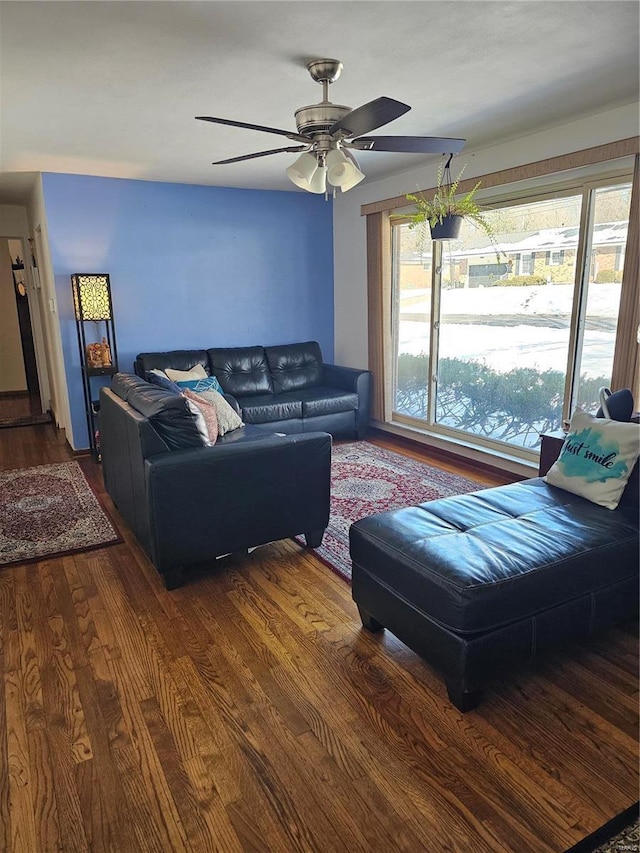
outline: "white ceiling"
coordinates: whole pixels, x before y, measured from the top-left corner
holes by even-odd
[[[213,115],[295,131],[294,110],[322,99],[322,91],[305,70],[308,59],[329,56],[344,62],[343,76],[330,88],[330,100],[356,107],[383,94],[408,103],[412,110],[379,132],[388,135],[465,136],[470,150],[638,100],[640,4],[635,0],[595,0],[488,2],[484,0],[408,0],[341,2],[337,0],[258,0],[153,2],[48,2],[0,2],[0,203],[20,203],[36,172],[51,171],[208,185],[292,190],[284,171],[297,155],[279,154],[233,165],[212,166],[210,161],[293,144],[279,136],[195,121],[195,115]],[[420,155],[366,152],[359,159],[369,179],[396,173],[433,159]]]

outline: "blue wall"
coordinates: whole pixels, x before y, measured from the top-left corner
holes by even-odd
[[[144,351],[283,343],[314,339],[319,341],[326,361],[333,361],[333,265],[332,202],[308,193],[245,190],[47,173],[42,179],[71,411],[75,449],[88,446],[77,339],[71,293],[70,275],[75,272],[106,272],[110,274],[120,370],[130,372],[137,353]]]

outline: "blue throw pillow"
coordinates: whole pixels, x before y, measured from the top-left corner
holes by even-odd
[[[216,391],[221,394],[224,392],[219,382],[215,376],[211,376],[204,379],[177,381],[177,384],[181,390],[189,390],[195,393],[200,393],[206,391]]]
[[[146,378],[149,382],[175,394],[180,394],[181,390],[178,385],[167,377],[160,374],[154,371],[149,371]]]

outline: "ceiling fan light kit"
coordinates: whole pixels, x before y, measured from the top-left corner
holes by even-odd
[[[327,190],[326,185],[326,167],[319,164],[314,173],[309,183],[308,187],[302,187],[312,193],[319,194],[325,194]]]
[[[318,164],[316,159],[310,152],[305,152],[299,156],[293,164],[287,168],[286,173],[290,180],[296,185],[308,191],[311,180],[318,168]]]
[[[340,188],[344,193],[362,181],[365,177],[356,164],[339,148],[335,148],[328,152],[326,156],[327,176],[329,183]]]
[[[350,150],[364,151],[368,150],[426,154],[439,153],[458,153],[466,143],[464,139],[401,136],[369,137],[364,135],[398,118],[411,109],[408,105],[387,97],[380,97],[355,109],[332,103],[328,98],[328,86],[339,78],[344,66],[338,59],[315,59],[306,64],[312,78],[323,86],[323,99],[320,103],[302,107],[295,111],[296,132],[227,119],[207,116],[197,116],[198,120],[277,134],[300,144],[216,161],[212,165],[228,164],[284,152],[303,152],[286,171],[290,180],[298,187],[312,193],[327,194],[327,182],[345,193],[366,178]]]

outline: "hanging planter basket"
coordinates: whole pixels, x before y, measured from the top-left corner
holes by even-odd
[[[431,238],[433,241],[454,240],[458,238],[460,231],[463,217],[459,215],[450,215],[444,217],[442,222],[431,226]]]

